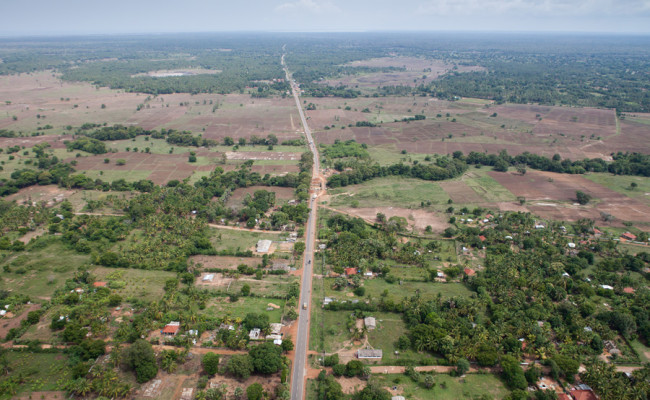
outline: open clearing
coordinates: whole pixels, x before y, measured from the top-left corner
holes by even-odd
[[[324,80],[323,83],[333,86],[337,86],[344,85],[361,89],[368,88],[375,88],[379,86],[395,86],[399,85],[412,86],[429,83],[453,69],[457,72],[479,71],[485,69],[477,66],[462,66],[445,63],[444,61],[438,60],[414,57],[397,56],[395,57],[384,57],[352,62],[345,65],[355,67],[393,67],[402,69],[389,72],[379,72],[365,73],[354,75],[345,75],[340,77]]]
[[[456,151],[497,153],[505,148],[513,156],[527,151],[549,157],[557,153],[565,158],[578,159],[587,157],[609,159],[612,152],[623,151],[650,152],[650,142],[646,141],[649,125],[630,120],[621,121],[619,133],[616,124],[616,116],[613,110],[551,106],[521,105],[494,105],[483,102],[458,101],[454,102],[420,97],[394,97],[368,98],[362,97],[355,99],[319,98],[310,100],[316,105],[316,109],[307,111],[318,142],[332,143],[337,139],[343,140],[352,139],[362,143],[396,151],[406,150],[410,153],[429,154],[450,154]],[[393,122],[417,114],[426,115],[426,121]],[[358,121],[368,121],[382,124],[376,127],[351,127]]]
[[[548,219],[574,221],[581,218],[600,220],[602,212],[610,214],[620,221],[650,222],[650,207],[636,200],[614,191],[579,175],[560,174],[540,171],[529,171],[524,176],[510,172],[506,173],[491,171],[490,175],[515,195],[524,197],[527,201],[526,208],[537,215]],[[576,191],[581,191],[592,196],[593,200],[585,206],[575,205],[575,197]]]
[[[51,135],[68,133],[66,126],[78,127],[87,122],[94,123],[137,125],[147,129],[169,128],[192,131],[211,139],[221,139],[226,136],[236,138],[265,137],[273,132],[280,141],[299,138],[299,118],[292,98],[253,99],[247,94],[199,94],[195,95],[179,93],[156,96],[126,92],[104,88],[95,88],[92,84],[63,82],[52,71],[0,77],[0,99],[4,100],[0,108],[0,128],[29,134],[47,125],[53,128],[41,131],[48,134],[48,141],[56,139]],[[41,143],[43,137],[27,138]],[[0,145],[5,146],[3,139]]]

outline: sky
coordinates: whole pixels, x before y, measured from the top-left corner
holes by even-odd
[[[246,31],[319,32],[396,31],[500,31],[636,33],[650,34],[650,0],[322,0],[58,0],[0,0],[0,36],[190,32]]]

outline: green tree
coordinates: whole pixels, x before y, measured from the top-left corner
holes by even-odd
[[[250,385],[249,385],[246,390],[247,399],[250,400],[258,400],[262,399],[264,393],[264,389],[260,383],[254,383]]]
[[[254,370],[259,373],[264,374],[270,374],[278,372],[282,366],[282,361],[281,348],[270,342],[266,342],[252,348],[249,352],[252,362]]]
[[[501,360],[501,365],[503,369],[503,376],[506,383],[511,389],[519,389],[524,390],[527,386],[526,378],[525,377],[524,372],[519,363],[514,357],[510,356],[503,356]]]
[[[138,339],[126,350],[125,359],[130,368],[134,370],[136,374],[136,379],[138,383],[144,383],[154,378],[158,371],[155,354],[150,343],[142,339]]]
[[[459,377],[460,376],[464,375],[470,368],[470,364],[468,360],[463,358],[462,358],[457,361],[456,366],[456,373]]]
[[[253,366],[251,357],[247,354],[242,355],[238,354],[231,357],[226,365],[226,371],[230,374],[241,380],[245,380],[248,379],[253,371]]]
[[[577,191],[576,194],[576,199],[579,204],[584,205],[588,204],[590,202],[591,198],[591,196],[581,191]]]
[[[220,359],[219,355],[215,353],[206,353],[202,358],[201,362],[204,370],[207,375],[212,376],[218,372],[218,368]]]

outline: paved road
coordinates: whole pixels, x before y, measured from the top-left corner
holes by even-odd
[[[309,324],[311,304],[311,295],[314,251],[316,228],[317,201],[316,194],[310,193],[309,205],[310,211],[306,232],[306,244],[300,298],[300,308],[298,320],[298,329],[295,348],[295,355],[291,383],[291,400],[300,400],[304,398],[305,387],[304,389],[306,366],[306,359],[309,340]],[[315,178],[320,176],[320,168],[318,151],[314,143],[304,112],[300,103],[298,86],[292,81],[291,76],[285,63],[283,54],[281,61],[284,67],[287,80],[290,82],[293,94],[309,146],[314,156],[314,160],[312,176]]]

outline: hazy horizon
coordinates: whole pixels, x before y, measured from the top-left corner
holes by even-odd
[[[98,3],[79,0],[64,0],[57,2],[41,0],[5,0],[0,17],[0,37],[110,34],[218,33],[223,32],[396,32],[440,31],[561,33],[650,34],[650,0],[542,0],[404,0],[397,6],[388,0],[359,0],[345,2],[341,0],[252,0],[244,3],[198,0],[188,0],[181,3],[168,0],[114,1],[110,3]]]

